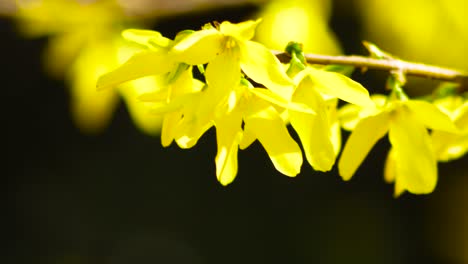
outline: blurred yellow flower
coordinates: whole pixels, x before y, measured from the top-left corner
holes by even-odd
[[[436,0],[432,1],[420,0],[395,0],[391,1],[385,0],[357,0],[359,13],[363,18],[364,38],[378,44],[382,48],[409,60],[422,61],[429,63],[442,65],[464,69],[468,69],[468,63],[466,59],[468,53],[466,47],[468,43],[468,21],[465,16],[468,5],[465,0]]]
[[[255,39],[269,48],[279,50],[284,50],[289,41],[294,41],[304,44],[304,52],[321,53],[333,55],[340,53],[340,46],[335,36],[328,25],[328,20],[330,16],[331,0],[316,0],[312,1],[306,0],[292,0],[288,1],[280,0],[273,0],[264,6],[257,16],[262,18],[262,22],[259,26]]]
[[[120,32],[124,25],[130,22],[116,3],[110,0],[96,1],[89,3],[82,3],[78,1],[54,0],[34,0],[30,1],[18,1],[18,11],[15,15],[21,30],[24,34],[31,36],[49,36],[49,42],[44,56],[47,71],[58,78],[64,78],[69,83],[71,91],[71,108],[74,121],[81,130],[88,133],[96,133],[106,127],[110,120],[119,100],[119,92],[129,107],[130,114],[139,128],[148,133],[157,134],[160,129],[160,121],[154,116],[148,116],[143,104],[135,104],[136,98],[140,93],[153,89],[154,80],[146,80],[144,86],[141,82],[137,85],[128,84],[115,91],[110,90],[101,92],[96,91],[95,84],[100,75],[115,68],[133,53],[138,51],[137,47],[129,45],[120,39]]]

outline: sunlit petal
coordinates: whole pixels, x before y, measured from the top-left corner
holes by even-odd
[[[349,137],[343,149],[338,165],[339,173],[344,180],[349,180],[353,175],[377,141],[385,135],[389,127],[390,113],[384,112],[377,115],[368,117],[361,120],[357,125]]]
[[[208,65],[206,71],[206,81],[208,85],[209,92],[211,96],[211,100],[215,101],[219,101],[228,95],[231,91],[233,89],[239,85],[241,76],[240,71],[239,53],[237,49],[227,51],[219,55],[212,61]]]
[[[315,111],[307,106],[307,105],[301,103],[289,101],[274,93],[271,90],[259,88],[253,88],[249,90],[251,92],[257,96],[276,105],[287,109],[310,114],[315,114]]]
[[[390,141],[395,152],[396,174],[397,180],[401,182],[402,186],[410,192],[416,194],[425,194],[433,191],[437,182],[437,166],[435,156],[430,139],[429,135],[425,127],[414,117],[407,111],[399,111],[390,124],[389,135]]]
[[[330,124],[331,124],[331,140],[335,154],[335,159],[339,152],[340,152],[342,144],[341,127],[338,118],[337,107],[338,101],[339,100],[335,99],[330,101],[330,100],[326,101],[327,107],[327,112]]]
[[[185,98],[189,97],[190,100],[200,100],[200,92],[204,84],[200,81],[193,78],[192,70],[190,66],[184,72],[180,73],[179,77],[167,87],[167,95],[162,99],[171,102],[176,98]],[[176,133],[179,129],[179,125],[183,117],[183,110],[178,110],[165,114],[161,133],[161,142],[164,147],[169,146],[175,138]],[[190,105],[194,102],[188,101],[183,104]],[[193,108],[188,107],[188,111]],[[160,98],[155,98],[156,100]]]
[[[172,50],[174,55],[178,61],[186,63],[192,65],[205,64],[212,60],[223,51],[223,39],[226,38],[215,29],[206,29],[198,31],[189,34],[173,46]]]
[[[427,127],[431,129],[444,131],[451,132],[457,132],[458,130],[454,124],[450,117],[441,111],[434,105],[430,103],[425,101],[414,100],[410,100],[405,102],[405,106],[407,106],[417,120],[419,122],[423,124]]]
[[[212,121],[214,117],[213,109],[216,102],[212,102],[211,98],[205,89],[203,92],[193,94],[192,99],[187,96],[187,100],[183,104],[183,118],[179,124],[174,136],[179,147],[184,148],[190,148],[194,146],[202,135],[213,125]]]
[[[353,130],[354,128],[361,119],[374,114],[379,110],[376,109],[383,107],[387,99],[384,95],[375,94],[371,96],[371,99],[375,104],[377,108],[373,108],[363,107],[353,104],[347,104],[341,107],[338,111],[338,117],[343,128],[349,131]]]
[[[160,51],[146,51],[137,53],[126,62],[116,69],[115,70],[101,76],[97,82],[97,89],[100,90],[116,86],[124,82],[148,76],[164,74],[174,70],[175,65],[172,59],[166,52]]]
[[[393,183],[395,184],[394,188],[394,192],[393,196],[396,198],[400,196],[405,190],[401,183],[400,179],[398,178],[396,172],[397,174],[396,168],[397,164],[395,158],[395,152],[392,147],[387,155],[386,161],[384,167],[384,178],[387,183]]]
[[[244,131],[242,139],[239,144],[239,148],[242,150],[246,149],[247,148],[257,139],[255,134],[251,131],[247,130],[245,131]]]
[[[339,119],[343,128],[344,129],[350,131],[354,129],[354,128],[359,122],[361,120],[360,115],[362,108],[359,106],[352,104],[346,104],[339,109],[338,112]]]
[[[257,100],[253,99],[251,102],[252,106],[248,114],[244,119],[245,125],[244,130],[248,133],[256,134],[255,136],[263,146],[273,163],[276,169],[285,175],[290,176],[296,176],[300,171],[302,163],[302,153],[297,143],[291,137],[284,123],[274,108],[263,101],[258,99]]]
[[[179,111],[175,111],[164,115],[162,124],[161,135],[161,143],[163,147],[167,147],[171,144],[174,139],[174,135],[178,125],[182,117]]]
[[[369,92],[362,85],[346,76],[342,74],[334,72],[330,72],[316,69],[309,67],[306,71],[314,83],[314,88],[325,94],[334,96],[343,100],[350,103],[365,107],[370,107],[374,109],[375,105],[372,101],[369,96]]]
[[[122,37],[127,40],[132,41],[141,45],[143,45],[149,48],[162,48],[169,47],[172,41],[169,39],[162,36],[159,32],[151,30],[135,29],[127,29],[122,32]]]
[[[220,31],[224,34],[233,36],[238,38],[242,40],[249,40],[253,38],[255,34],[255,30],[257,26],[261,21],[261,19],[254,20],[256,21],[251,20],[235,24],[230,23],[229,21],[225,21],[220,24]]]
[[[304,104],[310,108],[314,108],[317,113],[318,114],[314,115],[293,111],[289,111],[289,115],[291,124],[299,136],[307,159],[309,163],[315,170],[324,171],[329,171],[332,167],[335,161],[336,154],[331,139],[331,126],[327,111],[327,106],[321,95],[314,89],[310,87],[311,79],[306,77],[298,86],[292,97],[292,101]]]
[[[288,99],[291,97],[293,90],[293,85],[292,81],[283,70],[282,66],[276,57],[272,53],[271,51],[264,46],[258,43],[250,41],[244,41],[239,44],[241,51],[241,68],[247,76],[256,82],[262,84],[266,87],[284,98]]]
[[[238,165],[237,155],[242,135],[241,125],[242,123],[242,116],[240,111],[234,111],[220,119],[215,120],[216,133],[217,139],[217,154],[215,159],[216,165],[216,173],[218,181],[223,185],[227,185],[233,181],[237,173]]]

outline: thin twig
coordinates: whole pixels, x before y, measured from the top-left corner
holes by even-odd
[[[400,71],[409,76],[416,76],[431,79],[460,83],[462,91],[466,91],[468,86],[468,73],[452,69],[441,67],[406,61],[398,59],[377,59],[361,56],[352,55],[350,56],[335,56],[312,54],[305,53],[304,56],[309,64],[321,64],[326,65],[330,64],[345,65],[351,65],[359,68],[368,69],[373,69],[389,71]],[[275,54],[281,62],[289,62],[290,58],[289,53],[274,51]]]

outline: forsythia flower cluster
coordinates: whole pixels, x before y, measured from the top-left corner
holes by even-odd
[[[144,47],[143,51],[135,54],[117,69],[100,77],[97,84],[98,90],[105,90],[142,77],[152,76],[156,81],[151,92],[142,94],[138,98],[150,113],[163,118],[161,136],[162,146],[168,146],[174,141],[180,148],[192,148],[206,131],[212,127],[216,128],[217,154],[215,159],[217,180],[225,186],[233,181],[238,171],[238,150],[248,148],[256,139],[262,144],[276,169],[283,174],[292,177],[300,172],[303,161],[302,150],[286,128],[290,124],[297,134],[307,161],[314,170],[329,171],[334,165],[341,148],[341,127],[353,131],[344,148],[338,163],[339,171],[344,180],[349,180],[367,155],[374,144],[388,132],[392,147],[387,158],[385,178],[395,183],[395,191],[397,195],[406,190],[412,193],[419,194],[432,192],[437,182],[437,160],[446,160],[463,155],[466,143],[460,132],[468,126],[464,111],[458,112],[459,107],[467,109],[463,103],[444,102],[438,107],[426,101],[408,99],[401,89],[395,89],[388,98],[380,95],[370,97],[368,91],[358,83],[339,73],[308,65],[293,52],[291,63],[281,64],[273,53],[264,46],[252,40],[260,20],[234,24],[227,22],[208,24],[198,31],[182,31],[172,40],[163,36],[158,32],[147,30],[127,30],[123,32],[123,37]],[[339,98],[349,104],[339,110],[337,108]]]

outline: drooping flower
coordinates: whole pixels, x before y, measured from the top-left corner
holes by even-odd
[[[239,85],[236,89],[231,92],[226,103],[226,110],[223,114],[217,113],[213,121],[216,128],[218,151],[215,159],[217,170],[217,177],[221,184],[226,185],[233,181],[237,173],[237,153],[238,149],[245,149],[257,140],[262,144],[276,169],[283,174],[292,177],[297,175],[300,171],[302,164],[302,153],[299,146],[290,135],[277,109],[278,108],[294,109],[308,113],[313,114],[312,110],[306,108],[301,105],[296,105],[289,102],[263,88],[256,88]]]
[[[397,195],[406,190],[415,194],[426,194],[433,191],[437,182],[437,162],[430,136],[427,129],[456,132],[457,129],[448,116],[431,103],[424,101],[392,98],[379,108],[377,112],[363,118],[357,123],[342,152],[338,165],[339,172],[344,180],[348,180],[352,177],[375,143],[388,132],[392,148],[387,159],[385,174],[386,180],[395,182],[395,191]]]
[[[300,103],[314,110],[316,114],[312,114],[296,111],[292,109],[288,111],[291,124],[297,133],[301,141],[307,159],[309,163],[315,170],[324,171],[329,171],[334,164],[341,146],[341,139],[338,121],[336,111],[337,98],[362,107],[372,107],[373,103],[369,97],[368,91],[358,83],[341,74],[317,69],[308,66],[306,69],[300,72],[294,77],[294,81],[297,85],[293,94],[291,101],[295,103]]]

